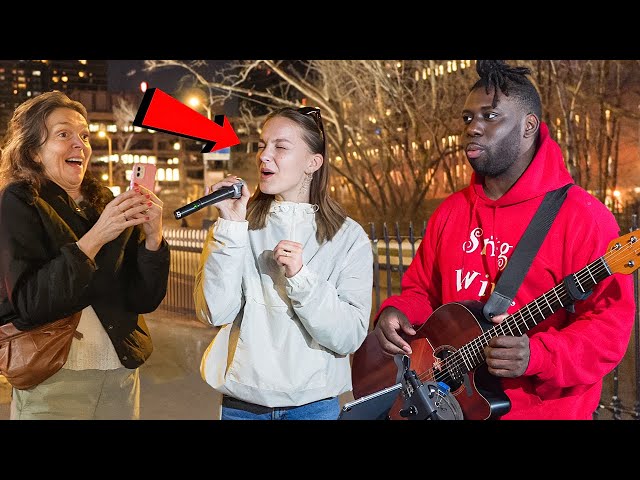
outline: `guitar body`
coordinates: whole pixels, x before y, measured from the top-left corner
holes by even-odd
[[[449,395],[453,395],[459,405],[464,419],[475,420],[495,419],[507,413],[511,407],[510,401],[502,389],[500,379],[488,373],[483,349],[494,336],[523,334],[560,309],[586,297],[593,287],[613,273],[630,274],[640,268],[640,230],[636,230],[609,242],[606,254],[595,260],[579,271],[566,277],[555,287],[508,316],[498,326],[486,321],[482,313],[483,303],[476,301],[453,302],[443,305],[436,309],[412,337],[402,336],[410,344],[412,351],[408,367],[403,366],[404,355],[389,356],[383,352],[375,335],[370,332],[361,346],[354,354],[352,364],[353,393],[356,399],[401,383],[405,386],[404,368],[416,375],[420,383],[444,382],[449,388]],[[389,411],[388,417],[393,420],[405,419],[398,412],[406,407],[404,387]]]
[[[501,388],[499,378],[489,374],[484,364],[461,375],[460,372],[448,372],[446,358],[481,335],[494,325],[485,320],[482,314],[482,303],[474,301],[443,304],[433,312],[425,323],[416,330],[416,335],[404,338],[411,345],[410,368],[421,377],[424,372],[437,372],[437,379],[447,384],[462,410],[464,419],[475,420],[496,419],[508,412],[510,408],[510,401]],[[394,358],[383,352],[375,335],[370,331],[360,348],[354,353],[352,367],[353,392],[356,399],[394,385],[402,381]],[[399,394],[389,413],[389,418],[393,420],[403,420],[398,411],[405,407],[403,394]]]

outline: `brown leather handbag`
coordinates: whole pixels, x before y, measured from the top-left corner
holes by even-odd
[[[66,362],[74,335],[82,313],[80,310],[68,317],[41,325],[33,329],[23,331],[18,329],[11,323],[0,326],[0,375],[3,375],[14,388],[22,390],[32,388],[48,378],[61,369]]]

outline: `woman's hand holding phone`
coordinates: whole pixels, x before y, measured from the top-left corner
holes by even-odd
[[[138,218],[144,217],[146,221],[142,225],[146,237],[145,241],[145,245],[148,250],[154,251],[161,247],[162,235],[162,216],[163,202],[155,195],[155,184],[156,166],[153,164],[146,164],[138,163],[133,166],[130,185],[131,189],[138,189],[143,195],[147,204],[147,209],[140,213]]]

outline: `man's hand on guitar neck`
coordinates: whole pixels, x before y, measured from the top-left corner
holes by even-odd
[[[401,311],[394,307],[386,307],[380,314],[375,326],[374,333],[377,338],[384,353],[389,355],[404,354],[412,354],[411,346],[401,337],[400,333],[412,336],[416,334],[416,332],[405,315]]]
[[[497,336],[492,338],[484,349],[484,352],[489,373],[498,377],[504,377],[513,378],[521,376],[525,371],[528,365],[530,356],[529,337],[525,334],[518,336]],[[501,323],[508,315],[506,313],[492,317],[492,321],[497,324]]]

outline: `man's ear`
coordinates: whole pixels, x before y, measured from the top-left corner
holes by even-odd
[[[531,113],[527,115],[525,122],[525,127],[524,138],[530,138],[538,133],[540,125],[540,120],[535,114]]]

